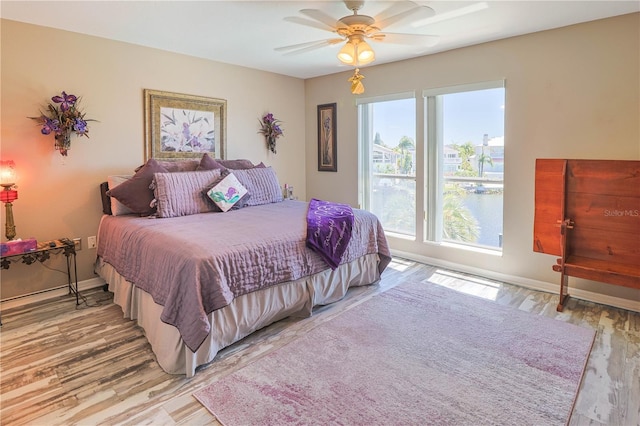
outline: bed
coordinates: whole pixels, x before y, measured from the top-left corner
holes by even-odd
[[[252,164],[244,169],[208,169],[196,166],[196,170],[167,170],[150,160],[132,176],[109,177],[110,184],[101,184],[104,213],[99,226],[96,273],[104,279],[126,318],[134,320],[142,327],[160,366],[167,372],[192,377],[198,367],[212,362],[219,350],[276,321],[291,316],[310,317],[314,306],[329,304],[342,298],[350,287],[377,283],[391,258],[384,232],[378,219],[369,212],[353,208],[351,237],[341,253],[339,265],[329,265],[322,255],[308,247],[307,229],[310,203],[284,199],[275,173],[271,168]],[[202,195],[230,175],[235,176],[250,195],[227,211],[221,211]],[[144,209],[151,207],[152,213],[135,211],[137,206],[116,190],[122,185],[148,191],[133,197]],[[237,167],[237,163],[225,163]]]

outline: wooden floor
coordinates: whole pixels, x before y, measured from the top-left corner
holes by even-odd
[[[318,309],[311,318],[283,320],[222,351],[213,363],[199,369],[194,378],[166,374],[157,364],[142,331],[131,321],[122,318],[122,310],[111,302],[111,294],[98,289],[84,292],[87,302],[75,310],[75,298],[68,296],[2,312],[0,382],[0,425],[138,424],[161,425],[217,425],[215,420],[191,394],[197,390],[289,342],[298,335],[342,312],[362,300],[403,282],[420,281],[439,284],[522,310],[597,329],[597,335],[570,423],[574,425],[640,425],[640,314],[570,298],[564,313],[556,313],[557,296],[399,259],[395,259],[386,271],[380,284],[352,290],[344,299],[332,305]]]

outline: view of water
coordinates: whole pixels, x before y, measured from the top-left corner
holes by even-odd
[[[403,179],[376,178],[374,182],[374,189],[371,199],[371,211],[377,215],[386,230],[408,235],[415,235],[415,180]],[[477,220],[480,228],[479,240],[473,244],[497,248],[501,248],[501,236],[503,232],[503,198],[502,193],[487,193],[479,194],[472,192],[467,192],[463,200],[465,206]]]
[[[501,247],[501,236],[503,232],[503,198],[502,194],[482,194],[470,193],[464,198],[464,203],[478,221],[481,229],[478,244],[494,247]]]

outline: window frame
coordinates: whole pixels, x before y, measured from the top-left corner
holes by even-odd
[[[453,246],[468,247],[491,250],[502,253],[502,247],[489,247],[477,244],[443,240],[443,229],[442,210],[444,186],[443,172],[444,166],[443,119],[442,96],[452,94],[501,88],[505,90],[505,101],[506,99],[506,79],[500,79],[473,83],[427,89],[422,90],[424,110],[423,122],[425,123],[424,140],[425,158],[424,162],[425,168],[425,178],[424,183],[425,193],[423,221],[424,226],[423,243],[430,243],[445,244]],[[503,230],[504,228],[504,214],[503,216]]]
[[[358,202],[360,208],[367,208],[371,205],[370,192],[366,190],[371,186],[371,167],[373,163],[373,156],[372,147],[368,141],[372,141],[374,137],[371,118],[372,114],[372,104],[391,101],[410,99],[414,99],[417,111],[419,103],[416,92],[410,91],[372,97],[365,97],[356,99],[357,112],[358,118],[358,174],[359,178],[358,187]],[[416,118],[416,139],[418,138],[418,121]],[[416,146],[418,145],[418,141],[416,140]]]
[[[369,208],[372,202],[370,191],[373,156],[370,142],[373,138],[372,108],[375,103],[414,98],[415,102],[416,125],[415,130],[416,157],[415,172],[416,191],[415,232],[414,236],[387,231],[388,235],[397,238],[414,241],[429,245],[433,244],[462,249],[469,249],[502,255],[502,247],[489,247],[484,245],[445,240],[443,240],[442,211],[444,180],[441,175],[444,168],[443,121],[442,95],[500,88],[505,90],[505,105],[506,103],[506,79],[502,79],[424,89],[420,92],[412,91],[356,99],[358,123],[358,202],[360,208]],[[504,229],[504,206],[503,208],[503,231]]]

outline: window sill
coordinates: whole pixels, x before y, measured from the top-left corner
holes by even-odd
[[[438,243],[432,243],[440,246],[450,248],[469,251],[475,253],[491,255],[499,257],[502,257],[503,253],[502,249],[494,249],[464,244],[460,244],[451,242],[440,242]]]

